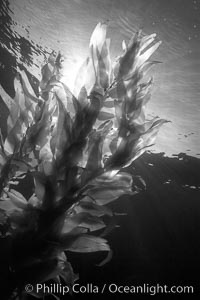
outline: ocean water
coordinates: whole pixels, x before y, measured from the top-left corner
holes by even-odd
[[[15,57],[35,76],[40,80],[40,67],[45,58],[53,49],[57,51],[61,50],[66,57],[65,78],[69,87],[73,87],[73,81],[80,65],[87,55],[90,35],[98,22],[109,22],[108,35],[111,39],[111,52],[113,60],[121,51],[121,43],[123,39],[127,41],[138,29],[142,28],[144,33],[149,34],[155,32],[162,43],[153,58],[163,62],[151,72],[154,77],[154,85],[152,93],[152,98],[147,108],[148,113],[172,121],[163,126],[158,136],[156,144],[151,150],[155,152],[163,152],[168,156],[182,152],[197,157],[200,153],[200,87],[199,83],[200,77],[200,41],[199,32],[200,22],[198,0],[195,8],[193,1],[177,0],[173,1],[143,0],[62,0],[55,1],[51,0],[2,0],[1,5],[1,18],[2,22],[1,35],[1,47]],[[0,64],[4,65],[5,61],[3,58]]]
[[[169,283],[175,285],[196,283],[196,290],[199,297],[199,280],[200,264],[199,247],[200,225],[200,204],[199,200],[200,180],[200,61],[200,0],[32,0],[1,0],[0,5],[0,82],[6,91],[13,97],[13,81],[17,62],[22,65],[39,80],[41,76],[39,67],[52,50],[61,51],[66,55],[65,77],[67,85],[73,88],[73,80],[80,65],[87,55],[90,35],[98,22],[108,22],[108,35],[111,39],[111,52],[113,60],[120,54],[122,39],[128,40],[141,27],[145,34],[157,33],[157,38],[163,42],[152,58],[163,62],[149,72],[154,78],[152,97],[147,108],[148,115],[161,117],[171,121],[162,127],[152,150],[136,160],[130,168],[130,172],[142,177],[146,184],[146,188],[136,195],[130,197],[124,196],[113,204],[113,210],[118,213],[116,223],[120,225],[107,237],[113,251],[112,261],[100,268],[95,265],[101,261],[98,255],[69,254],[68,258],[76,272],[80,274],[80,283],[85,284],[90,282],[101,286],[105,283],[115,283],[121,285]],[[12,286],[12,278],[9,268],[7,241],[0,239],[0,275],[1,279],[0,298],[8,300],[8,297],[3,298],[3,287],[9,291]],[[5,132],[7,111],[0,99],[0,126]],[[104,295],[100,296],[86,294],[86,299],[105,299]],[[29,193],[25,181],[23,193]],[[114,294],[113,300],[125,295]],[[78,294],[75,298],[80,299]]]

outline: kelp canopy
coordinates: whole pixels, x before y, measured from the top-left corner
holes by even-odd
[[[112,218],[112,211],[105,205],[125,194],[132,195],[138,191],[133,176],[123,170],[153,144],[158,131],[165,120],[157,119],[147,120],[145,116],[145,107],[150,98],[152,78],[145,83],[144,79],[151,66],[159,62],[149,59],[161,42],[155,42],[156,35],[143,36],[141,32],[132,37],[128,45],[123,41],[122,46],[123,52],[116,62],[112,64],[109,51],[110,40],[106,36],[107,25],[99,23],[92,34],[89,47],[89,56],[79,70],[75,83],[75,91],[71,92],[62,80],[63,56],[54,52],[50,56],[42,68],[42,78],[38,88],[40,93],[36,95],[28,79],[25,71],[18,69],[14,82],[15,96],[13,100],[1,87],[0,94],[9,111],[7,123],[7,137],[0,139],[0,165],[1,171],[0,186],[1,198],[0,202],[2,237],[10,237],[10,269],[16,281],[16,285],[13,292],[20,296],[27,282],[34,284],[51,280],[71,286],[77,278],[67,258],[67,252],[82,252],[111,251],[104,236],[106,232],[105,216]],[[20,188],[22,182],[28,178],[33,193],[27,200]]]

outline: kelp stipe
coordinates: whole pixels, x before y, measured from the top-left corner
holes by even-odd
[[[133,195],[138,191],[133,176],[123,170],[153,144],[158,130],[167,121],[159,119],[145,120],[145,107],[150,98],[152,79],[146,82],[143,81],[144,76],[151,66],[159,62],[148,60],[161,43],[155,41],[155,34],[143,37],[140,31],[130,41],[128,45],[122,43],[123,53],[112,66],[109,51],[110,40],[106,38],[107,25],[99,23],[91,36],[89,48],[89,56],[78,72],[73,93],[68,88],[66,83],[62,81],[62,72],[63,58],[61,54],[52,53],[42,68],[42,79],[39,85],[40,94],[37,98],[25,73],[19,69],[14,83],[15,95],[14,100],[1,88],[1,96],[8,108],[7,135],[5,139],[0,135],[0,157],[1,177],[0,181],[2,226],[7,229],[1,234],[3,239],[6,235],[10,240],[10,268],[16,283],[13,295],[20,298],[25,295],[24,287],[26,283],[34,284],[49,281],[58,283],[62,282],[71,287],[77,278],[67,257],[68,251],[84,253],[102,251],[111,251],[102,231],[107,231],[104,216],[113,217],[112,211],[105,205],[125,194]],[[19,186],[27,177],[31,179],[29,184],[34,193],[27,200]],[[33,290],[31,294],[40,297],[44,295]]]

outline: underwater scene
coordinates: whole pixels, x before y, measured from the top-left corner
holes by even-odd
[[[107,297],[113,299],[131,298],[142,299],[151,296],[168,299],[185,297],[196,298],[200,296],[200,252],[199,248],[200,228],[200,27],[200,0],[2,0],[0,4],[0,226],[0,299],[6,300],[45,299],[103,299]]]

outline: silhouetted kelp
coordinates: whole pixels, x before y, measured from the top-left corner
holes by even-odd
[[[74,256],[74,267],[79,268],[80,278],[80,283],[85,284],[89,282],[101,286],[105,283],[114,283],[125,286],[149,284],[156,285],[157,283],[171,285],[194,285],[194,294],[188,295],[192,299],[198,297],[199,289],[200,256],[199,254],[200,218],[200,203],[199,199],[200,177],[200,159],[181,153],[173,157],[167,157],[162,153],[155,153],[147,152],[131,165],[129,172],[133,172],[143,178],[146,184],[146,189],[145,189],[133,197],[127,196],[123,196],[117,202],[113,203],[113,207],[114,211],[120,213],[116,217],[116,223],[120,226],[107,237],[111,246],[114,251],[112,259],[108,264],[101,268],[93,266],[102,258],[93,257],[91,265],[91,258]],[[143,295],[134,295],[135,299],[143,299]],[[116,294],[112,295],[108,293],[109,298],[116,299]],[[106,295],[97,297],[97,299],[102,299]],[[129,299],[130,294],[124,297]],[[164,298],[168,299],[167,294]],[[118,293],[117,297],[121,297]]]
[[[162,279],[168,278],[165,274],[168,270],[170,274],[174,273],[175,265],[169,266],[170,259],[176,259],[176,275],[181,273],[182,262],[189,253],[189,249],[185,245],[185,241],[181,240],[179,234],[182,230],[175,232],[170,228],[177,225],[175,220],[177,209],[176,205],[181,205],[180,198],[185,206],[188,198],[192,196],[192,203],[198,206],[195,196],[196,190],[191,190],[193,186],[198,188],[197,174],[193,172],[193,166],[200,161],[180,153],[177,158],[168,158],[160,154],[147,153],[137,161],[127,168],[128,173],[139,176],[134,178],[139,192],[133,199],[129,196],[125,196],[116,203],[109,206],[120,213],[129,213],[126,217],[115,214],[114,221],[109,224],[111,230],[118,223],[121,227],[107,238],[115,252],[111,263],[100,270],[94,267],[94,263],[99,263],[104,256],[100,255],[75,254],[71,253],[67,256],[73,264],[75,271],[80,272],[80,281],[102,283],[102,279],[107,282],[114,280],[119,283],[123,281],[132,282],[132,276],[138,280],[151,279],[159,279],[160,273]],[[8,295],[17,284],[19,289],[23,289],[24,279],[30,278],[30,270],[18,270],[16,274],[10,273],[9,266],[14,265],[17,270],[16,261],[23,261],[27,253],[42,253],[47,245],[42,243],[38,244],[33,242],[33,236],[24,234],[12,243],[17,251],[14,255],[14,263],[7,260],[10,249],[10,242],[9,237],[5,237],[2,247],[2,265],[6,266],[2,270],[5,282],[9,282]],[[20,67],[23,80],[25,73],[34,89],[35,95],[39,97],[38,83],[34,78],[21,64],[17,64],[14,56],[2,47],[2,62],[1,69],[2,75],[1,79],[3,88],[13,97],[14,93],[12,82],[16,74],[16,66]],[[32,64],[32,50],[34,46],[24,38],[15,36],[12,42],[14,48],[20,45],[22,57],[21,61],[27,64]],[[96,52],[102,80],[100,84],[106,89],[108,80],[105,70],[106,47],[103,54]],[[23,179],[15,190],[21,192],[28,199],[34,190],[27,189],[27,185],[34,186],[33,178],[31,176]],[[9,221],[5,212],[1,211],[1,218],[2,222],[1,231],[4,236],[9,230]],[[122,58],[122,67],[117,71],[124,77],[123,71],[129,68],[126,60]],[[43,81],[41,86],[44,98],[48,81],[43,72]],[[113,167],[123,158],[119,156],[115,159],[108,160],[108,166]],[[123,82],[117,85],[118,96],[123,93],[126,86]],[[32,269],[33,274],[40,273],[41,268],[46,267],[45,262]],[[54,215],[50,212],[44,218],[47,223],[51,224]],[[121,137],[127,131],[126,124],[121,124]],[[138,109],[137,105],[133,106],[129,103],[125,111]],[[14,34],[6,27],[3,31],[7,36]],[[173,217],[169,216],[173,225],[169,226],[169,218],[168,211],[175,213]],[[90,96],[90,100],[94,97],[98,98],[99,94],[94,91]],[[85,90],[81,90],[80,97],[85,101]],[[2,106],[5,112],[4,125],[6,122],[8,112],[6,108]],[[111,117],[102,113],[100,119]],[[12,20],[8,17],[5,24],[11,24]],[[65,176],[74,177],[74,172],[69,174],[65,173]],[[185,250],[184,255],[180,255],[181,248]],[[173,253],[169,251],[172,244],[174,248]],[[76,190],[76,186],[72,187],[71,194]],[[125,53],[129,49],[123,44]],[[6,130],[2,130],[4,137],[6,137]],[[192,178],[188,178],[188,168]],[[177,268],[177,260],[178,256],[180,261]],[[104,210],[105,215],[111,210]],[[194,242],[190,234],[190,242]],[[122,243],[129,247],[121,247]],[[121,108],[117,107],[119,115]],[[90,163],[87,168],[93,168]],[[58,57],[57,64],[61,63]],[[123,155],[130,154],[124,151]],[[144,181],[146,186],[146,192],[144,188]],[[193,260],[188,261],[193,265]],[[75,146],[81,146],[81,142]],[[174,241],[178,236],[178,242]],[[136,75],[135,80],[139,80]],[[49,185],[49,190],[53,191]],[[168,209],[172,205],[172,210]],[[104,245],[106,250],[108,245]],[[168,251],[167,256],[164,251]],[[132,53],[129,51],[130,58]],[[93,155],[93,164],[95,160]]]
[[[15,98],[12,99],[1,86],[1,96],[9,111],[6,137],[1,136],[1,176],[0,180],[2,237],[11,241],[10,254],[10,269],[15,285],[14,296],[19,297],[25,295],[24,286],[27,281],[33,284],[57,280],[71,286],[77,278],[66,256],[67,252],[89,253],[102,251],[110,253],[101,265],[111,257],[111,249],[104,237],[115,225],[112,220],[113,212],[105,205],[115,200],[124,194],[135,195],[139,189],[136,178],[125,169],[153,143],[159,128],[167,121],[156,118],[147,121],[145,114],[145,105],[149,101],[152,82],[152,78],[146,82],[142,79],[151,67],[159,62],[148,60],[161,43],[155,41],[155,34],[143,37],[140,31],[130,41],[127,46],[123,41],[123,53],[115,64],[111,64],[109,49],[110,42],[106,37],[107,24],[98,23],[90,39],[90,54],[78,73],[75,85],[75,96],[62,81],[63,56],[53,51],[42,68],[42,79],[38,85],[39,95],[35,94],[28,79],[26,71],[17,66],[17,75],[14,79]],[[22,188],[29,182],[31,194],[25,199],[26,191]],[[36,294],[33,290],[32,295],[43,297],[44,293]],[[101,232],[100,236],[96,236],[93,232]]]
[[[200,214],[199,191],[186,186],[200,187],[200,160],[182,153],[173,158],[167,157],[162,153],[157,154],[148,152],[142,155],[130,168],[131,173],[133,166],[135,172],[145,180],[147,188],[133,197],[123,197],[113,204],[113,209],[120,214],[116,218],[116,222],[120,227],[117,228],[107,237],[109,242],[114,250],[112,259],[109,263],[100,268],[96,266],[102,259],[102,255],[69,254],[69,259],[73,264],[75,271],[78,271],[80,275],[80,284],[85,284],[89,282],[100,286],[104,283],[110,283],[114,282],[120,285],[133,285],[147,283],[174,284],[193,284],[197,292],[198,290],[199,275],[200,267],[199,246],[200,224],[199,220]],[[1,279],[2,292],[12,285],[12,277],[9,276],[9,262],[7,256],[7,252],[9,248],[9,241],[0,241]],[[103,296],[94,295],[98,299],[103,299]],[[85,297],[90,299],[93,296],[87,294]],[[141,295],[137,298],[141,299]]]

